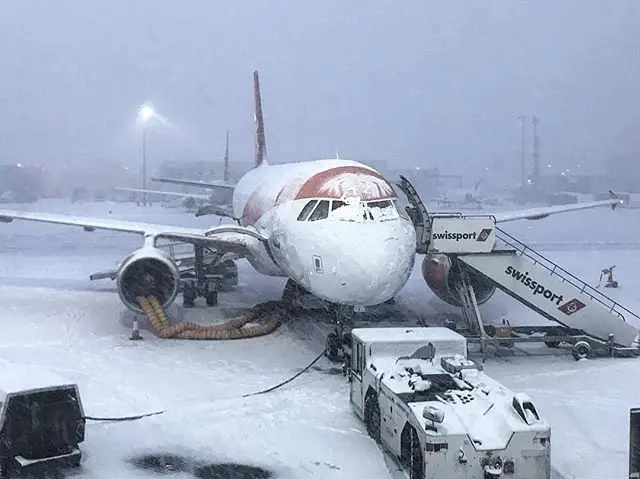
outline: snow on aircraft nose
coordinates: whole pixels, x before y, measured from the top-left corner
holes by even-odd
[[[306,285],[311,292],[328,301],[349,305],[370,306],[382,303],[394,297],[402,288],[408,280],[414,265],[416,243],[415,230],[409,222],[398,220],[394,221],[368,224],[343,223],[338,231],[325,235],[323,242],[315,245],[311,269],[308,273]]]

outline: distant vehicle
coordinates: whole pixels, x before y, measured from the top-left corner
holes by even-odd
[[[6,191],[0,195],[0,203],[15,203],[17,198],[16,194],[12,191]]]
[[[550,427],[527,394],[514,393],[485,374],[480,366],[468,359],[466,338],[447,328],[430,327],[426,328],[363,328],[351,330],[350,375],[350,405],[357,416],[364,421],[369,436],[390,452],[408,471],[411,479],[495,479],[503,477],[520,477],[530,479],[546,479],[550,477]]]
[[[484,179],[481,179],[475,183],[473,188],[450,188],[443,192],[436,200],[440,206],[480,209],[483,205],[483,201],[479,196],[480,186]]]

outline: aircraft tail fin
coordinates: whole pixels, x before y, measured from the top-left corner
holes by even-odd
[[[259,79],[259,75],[258,71],[254,71],[253,75],[254,81],[254,94],[255,110],[254,114],[255,130],[255,167],[257,168],[263,164],[268,165],[266,158],[267,153],[262,106]]]

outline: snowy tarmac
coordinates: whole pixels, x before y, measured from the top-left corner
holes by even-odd
[[[348,407],[348,383],[326,360],[291,384],[271,394],[241,398],[245,394],[265,389],[296,373],[318,354],[322,346],[301,334],[299,326],[285,326],[266,338],[226,342],[164,341],[143,330],[144,342],[130,342],[121,304],[111,280],[91,282],[87,277],[93,272],[111,268],[141,242],[137,236],[15,221],[0,226],[0,320],[0,389],[9,390],[63,383],[78,383],[87,416],[128,416],[163,410],[167,413],[132,422],[114,423],[88,423],[81,476],[91,478],[158,477],[155,471],[138,467],[134,459],[145,454],[174,454],[186,458],[172,477],[206,477],[199,466],[216,463],[232,463],[258,466],[281,478],[391,477],[382,454]],[[634,379],[640,370],[639,360],[609,359],[574,361],[570,354],[551,351],[543,345],[526,349],[529,355],[487,359],[485,371],[510,388],[530,394],[552,427],[552,458],[556,477],[595,479],[626,477],[629,407],[640,406]],[[620,289],[604,291],[633,311],[640,312],[635,271],[640,267],[640,243],[635,240],[640,211],[602,209],[560,215],[536,222],[518,222],[504,228],[524,242],[542,248],[545,255],[595,286],[602,268],[615,264]],[[45,201],[22,208],[190,226],[209,226],[211,217],[196,218],[179,210],[108,203],[72,204],[66,201]],[[262,301],[279,298],[284,280],[259,276],[244,262],[240,267],[240,283],[236,291],[222,294],[217,308],[199,307],[189,314],[227,316]],[[413,275],[398,299],[399,305],[429,319],[460,313],[437,299],[425,286],[419,271],[420,257]],[[514,324],[548,324],[545,320],[500,292],[480,308],[486,323],[507,318]]]

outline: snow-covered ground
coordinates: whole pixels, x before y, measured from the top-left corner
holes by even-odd
[[[32,224],[17,221],[0,227],[0,382],[0,388],[7,390],[71,382],[79,384],[86,414],[96,416],[126,416],[166,409],[165,414],[127,423],[89,423],[84,445],[83,478],[150,477],[156,474],[136,467],[128,460],[143,454],[179,454],[204,463],[229,462],[260,466],[284,477],[390,477],[382,455],[348,407],[348,383],[323,359],[312,371],[275,393],[242,398],[244,394],[270,387],[298,371],[320,352],[321,346],[286,326],[266,338],[227,342],[165,341],[143,330],[144,342],[131,342],[121,319],[123,308],[110,281],[89,282],[91,272],[112,268],[124,255],[141,244],[135,235],[85,231],[69,227]],[[603,359],[575,362],[569,354],[553,355],[542,345],[537,355],[487,359],[486,371],[509,387],[530,394],[552,426],[552,458],[557,477],[595,479],[622,477],[626,474],[628,409],[638,405],[634,378],[640,369],[639,360]],[[631,310],[640,311],[640,301],[634,294],[639,282],[634,275],[640,265],[640,242],[636,238],[640,212],[632,210],[607,211],[603,209],[560,215],[536,222],[517,222],[505,226],[506,231],[543,250],[546,256],[596,286],[601,268],[615,264],[619,290],[604,290]],[[108,203],[72,204],[65,201],[46,201],[22,208],[89,216],[135,219],[188,226],[209,226],[211,217],[196,218],[179,210]],[[193,314],[225,314],[280,295],[284,281],[260,276],[242,263],[238,290],[221,296],[219,308],[197,309]],[[427,318],[457,312],[432,296],[421,279],[418,261],[415,273],[397,300]],[[546,322],[504,294],[498,293],[481,308],[486,321],[497,321],[506,316],[515,324]],[[173,477],[194,477],[184,473]]]

